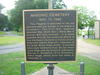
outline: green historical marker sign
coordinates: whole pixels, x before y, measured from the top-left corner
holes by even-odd
[[[50,62],[67,61],[75,61],[76,55],[76,11],[74,10],[25,10],[23,15],[24,17],[24,22],[25,38],[26,54],[26,61],[35,61],[33,62],[37,61],[44,62],[48,62],[52,63]]]

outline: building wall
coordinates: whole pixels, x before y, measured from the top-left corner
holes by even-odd
[[[100,20],[97,20],[95,23],[95,28],[94,26],[95,30],[95,38],[100,39]]]

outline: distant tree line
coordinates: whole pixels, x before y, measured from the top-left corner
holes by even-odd
[[[4,27],[6,27],[8,19],[7,20],[7,16],[5,16],[5,15],[1,13],[1,10],[5,7],[0,4],[0,30],[3,30]]]
[[[14,26],[14,30],[18,31],[22,31],[23,25],[23,20],[22,22],[23,19],[22,18],[23,14],[22,16],[23,10],[30,9],[48,9],[48,0],[18,0],[17,2],[16,0],[15,8],[10,11],[9,15],[10,17],[10,21],[13,25]],[[61,9],[65,6],[63,5],[62,4],[62,0],[53,0],[54,2],[53,8],[56,9]]]
[[[9,30],[13,30],[12,25],[9,21],[8,18],[9,17],[5,15],[1,13],[1,12],[4,7],[1,3],[0,6],[0,31],[3,31],[4,29]]]
[[[48,9],[48,0],[19,0],[15,2],[15,8],[12,9],[8,12],[9,20],[8,17],[0,13],[0,31],[1,30],[5,27],[9,27],[10,30],[21,31],[22,31],[23,27],[23,10],[30,9]],[[77,10],[78,16],[78,27],[79,29],[83,29],[85,27],[90,26],[88,27],[93,27],[94,25],[94,23],[96,19],[96,17],[93,11],[89,11],[87,8],[79,6],[75,6],[75,7],[72,8],[76,10]],[[65,7],[65,5],[63,1],[61,0],[53,0],[53,9],[61,9]],[[1,13],[1,10],[4,8],[1,4],[0,6],[0,11]]]

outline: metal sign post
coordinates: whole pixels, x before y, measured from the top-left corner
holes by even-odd
[[[50,10],[46,9],[26,10],[23,11],[23,20],[25,36],[25,41],[26,57],[26,61],[31,61],[35,63],[36,62],[44,63],[48,63],[50,65],[46,68],[48,68],[48,73],[49,75],[53,75],[53,72],[54,68],[53,64],[56,63],[63,61],[75,61],[76,59],[76,25],[77,23],[76,18],[77,18],[76,14],[76,10],[68,10],[56,9],[52,9],[52,0],[49,0],[49,6],[48,6]]]
[[[47,67],[48,71],[48,75],[54,75],[53,71],[54,69],[53,63],[49,63]],[[49,0],[48,5],[48,9],[52,9],[52,0]]]
[[[26,75],[25,70],[25,63],[23,62],[21,62],[21,75]]]
[[[81,62],[80,65],[80,75],[84,75],[84,62]]]
[[[50,63],[50,65],[49,63],[47,67],[48,71],[48,75],[54,75],[53,69],[54,71],[54,67],[53,63]]]
[[[52,0],[49,0],[48,3],[48,9],[52,9]]]
[[[76,27],[77,22],[76,20],[77,16],[76,14],[76,10],[68,10],[56,9],[52,9],[52,0],[48,0],[49,4],[48,9],[44,9],[26,10],[23,11],[23,19],[25,38],[25,43],[26,57],[26,61],[30,61],[36,63],[47,63],[50,65],[46,68],[48,68],[48,73],[49,75],[53,75],[54,66],[53,65],[54,63],[58,63],[62,61],[75,61],[76,59]],[[48,10],[49,9],[51,10]]]
[[[25,40],[26,56],[26,61],[29,61],[45,63],[57,63],[61,61],[75,61],[76,57],[76,11],[74,10],[57,10],[52,9],[48,10],[25,10],[24,13],[25,35]]]

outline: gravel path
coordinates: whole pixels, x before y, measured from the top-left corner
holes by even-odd
[[[89,44],[85,42],[80,39],[78,39],[78,43],[77,48],[78,46],[77,51],[79,54],[80,52],[80,55],[86,56],[92,59],[100,61],[100,46],[96,46],[96,45]]]
[[[56,66],[55,65],[54,71],[54,75],[75,75],[70,72],[64,70]],[[48,75],[48,71],[46,66],[45,68],[41,69],[41,70],[36,72],[30,75]]]
[[[20,44],[8,45],[0,46],[0,54],[4,54],[14,52],[20,51],[24,50],[25,46],[24,48],[24,43],[18,43]],[[3,35],[0,35],[1,36],[19,36],[15,34],[12,34],[14,33],[7,31],[9,32],[4,32],[7,34]]]
[[[15,52],[19,51],[24,50],[24,44],[23,43],[12,45],[0,46],[0,54],[4,54],[8,53]]]

